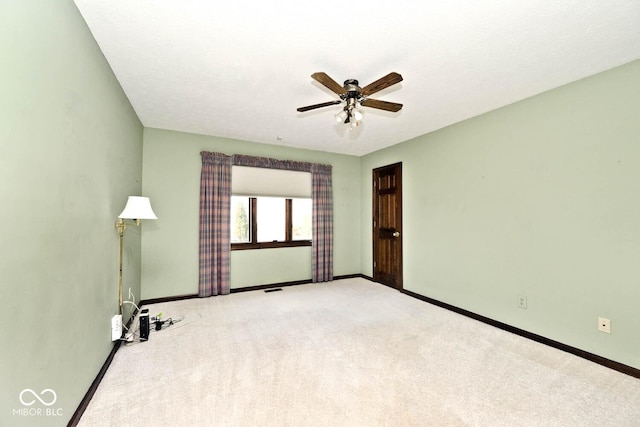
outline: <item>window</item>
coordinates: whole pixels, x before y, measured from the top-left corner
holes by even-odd
[[[253,212],[257,220],[257,242],[269,242],[286,241],[286,231],[287,225],[286,216],[287,199],[271,197],[261,197],[257,199],[256,208]]]
[[[238,196],[234,195],[231,199],[231,249],[235,250],[301,246],[311,246],[312,232],[311,218],[312,214],[312,199],[303,198],[265,197]]]
[[[312,199],[292,199],[291,204],[292,240],[312,240]]]
[[[232,196],[231,201],[230,229],[231,233],[231,243],[249,243],[250,239],[249,230],[250,232],[249,214],[250,210],[249,199],[248,197],[240,197]]]

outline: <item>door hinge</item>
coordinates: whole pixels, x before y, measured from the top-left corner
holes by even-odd
[[[374,268],[377,267],[377,262],[376,264],[375,260],[373,264]]]

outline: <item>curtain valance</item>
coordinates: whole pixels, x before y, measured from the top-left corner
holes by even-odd
[[[273,158],[236,154],[232,155],[227,155],[222,153],[202,151],[201,153],[202,163],[215,164],[226,164],[230,157],[232,165],[261,168],[288,170],[303,172],[318,173],[331,173],[333,169],[331,165],[317,163],[288,160],[281,160]]]

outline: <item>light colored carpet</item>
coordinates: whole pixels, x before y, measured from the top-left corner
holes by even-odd
[[[80,426],[403,426],[640,426],[640,380],[492,327],[362,279],[347,279],[330,283],[286,287],[280,292],[255,291],[210,298],[186,300],[148,306],[151,315],[184,316],[183,321],[158,332],[153,331],[149,341],[121,347],[81,420]]]

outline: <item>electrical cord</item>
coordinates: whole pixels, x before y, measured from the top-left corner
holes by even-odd
[[[124,301],[122,302],[123,306],[125,304],[130,304],[134,306],[137,310],[139,313],[140,309],[135,303],[136,302],[130,301]]]
[[[180,328],[188,325],[198,320],[202,319],[202,314],[200,313],[193,313],[193,314],[198,316],[197,319],[191,319],[191,314],[187,319],[187,316],[179,316],[179,318],[174,318],[173,320],[173,324],[174,326],[170,329],[168,330],[176,330]],[[174,325],[179,322],[182,322],[178,325]]]
[[[183,320],[185,316],[181,316],[181,317],[175,319],[171,317],[165,320],[161,320],[160,318],[156,317],[152,318],[152,323],[156,324],[155,325],[155,330],[162,330],[164,326],[168,327]]]

